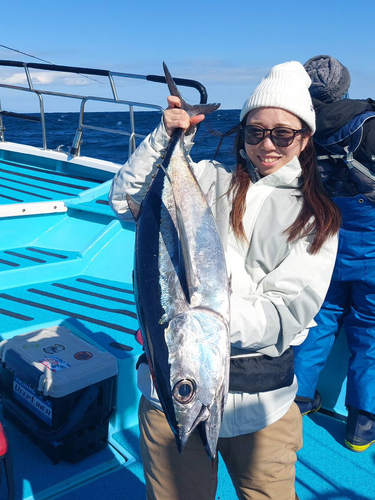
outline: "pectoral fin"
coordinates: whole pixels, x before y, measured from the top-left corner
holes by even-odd
[[[139,219],[141,207],[141,203],[139,203],[133,199],[130,195],[126,194],[126,200],[129,208],[136,222]]]

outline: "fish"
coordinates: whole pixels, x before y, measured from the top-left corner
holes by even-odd
[[[184,131],[178,128],[173,134],[168,150],[141,204],[136,203],[128,194],[126,198],[136,223],[135,258],[133,277],[136,306],[143,344],[154,384],[163,410],[176,440],[177,450],[181,453],[192,433],[197,429],[209,459],[215,460],[218,439],[228,392],[230,347],[229,334],[230,310],[230,288],[224,251],[211,207],[214,199],[214,183],[206,195],[201,189],[190,165],[190,158],[184,147]],[[182,98],[164,62],[164,72],[170,93],[181,98],[181,106],[191,116],[211,113],[221,105],[189,105]]]

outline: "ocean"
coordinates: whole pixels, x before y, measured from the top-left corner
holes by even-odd
[[[194,161],[205,159],[213,159],[220,137],[214,134],[225,132],[238,123],[240,110],[218,110],[214,114],[207,116],[199,128],[191,155]],[[81,148],[81,155],[98,158],[122,164],[126,162],[128,155],[128,136],[87,129],[83,133],[83,142]],[[60,146],[63,150],[68,151],[74,139],[75,132],[79,125],[79,113],[46,113],[47,149],[56,149]],[[3,120],[6,141],[42,147],[42,140],[41,123],[5,116]],[[93,112],[85,114],[84,125],[126,131],[130,130],[128,112]],[[148,112],[134,112],[135,125],[137,133],[146,135],[156,127],[160,120],[160,113],[154,111]],[[233,139],[226,139],[216,159],[225,164],[232,164],[235,160],[233,149]],[[137,139],[138,145],[142,139]],[[32,117],[37,115],[27,115]]]

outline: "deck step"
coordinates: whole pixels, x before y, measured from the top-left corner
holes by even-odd
[[[24,248],[18,248],[0,251],[0,272],[3,271],[13,269],[19,269],[34,266],[66,261],[76,258],[79,254],[79,252],[59,250],[29,246]]]
[[[21,332],[31,331],[42,324],[67,322],[76,327],[90,339],[120,359],[140,354],[141,349],[135,340],[134,334],[138,327],[133,291],[130,285],[88,276],[82,275],[66,279],[51,281],[28,286],[23,286],[1,291],[0,296],[0,315],[2,319],[0,326],[0,336],[5,339],[8,332],[16,331]]]
[[[0,160],[0,204],[26,203],[68,199],[76,197],[82,192],[95,187],[103,182],[54,171],[50,169],[28,165],[11,161]]]
[[[114,217],[114,213],[111,208],[109,204],[108,197],[108,190],[103,195],[88,201],[81,201],[77,202],[77,200],[71,201],[73,200],[68,200],[64,203],[66,207],[75,209],[88,211],[105,215],[110,217]]]

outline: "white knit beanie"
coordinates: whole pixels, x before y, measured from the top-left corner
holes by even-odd
[[[311,80],[302,64],[296,61],[292,61],[274,66],[254,91],[252,95],[246,100],[243,106],[240,117],[241,122],[248,112],[254,109],[262,107],[274,107],[286,110],[294,114],[306,123],[314,134],[316,128],[315,119],[315,113],[309,91]]]

